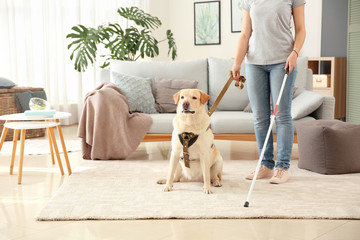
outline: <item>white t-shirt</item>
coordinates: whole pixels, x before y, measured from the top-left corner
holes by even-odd
[[[294,41],[291,29],[292,9],[306,3],[305,0],[242,0],[242,8],[250,13],[252,28],[252,34],[249,41],[249,46],[246,58],[246,63],[261,65],[267,65],[285,62],[288,57],[291,53],[293,49]]]

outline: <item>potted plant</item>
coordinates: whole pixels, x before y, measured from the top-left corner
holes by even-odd
[[[70,59],[74,61],[75,69],[80,72],[85,71],[91,61],[91,65],[95,62],[99,45],[103,45],[107,49],[109,53],[101,56],[106,58],[101,67],[104,68],[110,64],[109,60],[111,59],[135,61],[140,58],[150,57],[152,58],[159,55],[159,51],[158,44],[167,40],[168,44],[168,55],[171,55],[173,61],[177,55],[177,47],[171,30],[166,30],[166,38],[159,41],[152,35],[152,31],[160,27],[162,22],[157,18],[136,7],[129,8],[119,8],[117,11],[119,15],[127,20],[127,28],[122,28],[118,23],[109,23],[101,25],[96,28],[88,28],[82,25],[72,27],[73,32],[65,37],[74,40],[68,45],[68,49],[73,48]],[[135,26],[128,26],[129,20],[134,22]]]

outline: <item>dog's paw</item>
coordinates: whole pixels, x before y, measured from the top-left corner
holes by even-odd
[[[165,184],[166,183],[166,179],[159,179],[157,182],[157,184]]]
[[[170,185],[166,185],[163,190],[165,192],[173,191],[172,190],[172,186]]]
[[[212,181],[212,186],[217,187],[221,187],[222,185],[219,179],[216,179]]]
[[[207,194],[212,194],[213,192],[211,188],[205,188],[204,186],[204,193]]]

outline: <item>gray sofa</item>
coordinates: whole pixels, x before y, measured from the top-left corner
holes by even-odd
[[[110,72],[104,72],[102,75],[102,82],[113,81],[111,72],[114,72],[127,75],[153,79],[157,77],[182,80],[193,80],[198,81],[197,88],[202,90],[210,95],[209,106],[210,108],[226,82],[233,63],[233,59],[221,59],[209,57],[210,58],[187,61],[161,62],[151,61],[152,62],[111,61],[110,68]],[[216,139],[247,140],[254,140],[254,123],[252,113],[243,111],[249,103],[246,84],[243,90],[236,89],[232,84],[224,96],[211,118],[211,127]],[[311,121],[317,119],[334,119],[334,107],[335,99],[330,96],[326,96],[312,91],[312,72],[307,66],[307,57],[298,58],[298,73],[295,85],[296,89],[292,104],[292,114],[294,122],[307,121]],[[172,123],[175,113],[156,113],[151,115],[153,123],[145,140],[151,141],[168,140],[172,131]],[[243,65],[241,71],[241,75],[246,75]]]

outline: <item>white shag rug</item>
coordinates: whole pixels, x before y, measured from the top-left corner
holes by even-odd
[[[37,155],[50,154],[49,140],[39,139],[26,139],[24,145],[24,154],[27,155]],[[65,144],[67,152],[81,151],[81,140],[65,140]],[[4,143],[0,153],[3,154],[10,155],[12,154],[13,142],[11,141],[6,141]],[[60,153],[64,152],[63,151],[62,146],[60,140],[57,140],[57,145]],[[18,140],[17,143],[17,147],[16,149],[18,155],[20,151],[20,140]]]
[[[162,160],[91,161],[85,159],[81,164],[43,208],[36,219],[41,220],[100,220],[135,219],[175,219],[248,218],[331,219],[360,219],[360,174],[332,175],[322,175],[297,168],[297,161],[293,161],[290,170],[291,179],[286,184],[274,185],[265,180],[257,180],[248,208],[243,207],[251,182],[244,179],[245,174],[256,168],[257,160],[226,160],[224,164],[222,187],[213,189],[215,194],[209,195],[203,194],[201,182],[190,182],[174,183],[174,189],[170,192],[162,192],[163,186],[156,184],[157,179],[166,177],[169,161]]]

